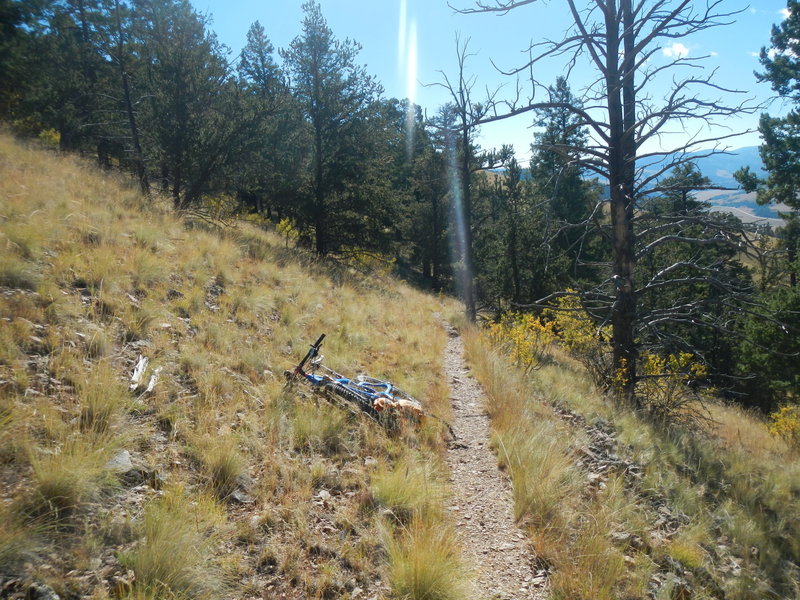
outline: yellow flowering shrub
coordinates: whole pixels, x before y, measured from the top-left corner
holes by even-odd
[[[289,243],[297,240],[299,236],[299,231],[294,220],[285,217],[280,220],[276,227],[276,230],[279,235],[285,239],[286,247],[288,248]]]
[[[38,135],[38,139],[47,146],[54,148],[58,148],[60,144],[61,136],[57,130],[51,128],[44,130],[40,131]]]
[[[612,360],[610,348],[611,330],[610,325],[599,326],[586,312],[579,298],[573,294],[558,299],[554,308],[543,311],[543,316],[555,322],[555,331],[559,344],[563,348],[584,365],[598,387],[606,390],[612,383]]]
[[[499,322],[491,324],[486,333],[492,343],[505,351],[514,363],[528,371],[538,366],[549,352],[551,346],[556,338],[554,331],[555,321],[545,321],[531,314],[517,313],[508,313]]]
[[[555,343],[584,365],[598,387],[604,390],[623,390],[628,382],[625,361],[619,369],[613,370],[611,346],[611,325],[599,325],[586,313],[578,295],[567,295],[558,299],[554,307],[543,311],[541,316],[521,313],[508,313],[500,321],[490,324],[485,333],[491,342],[505,352],[515,364],[529,371],[540,365],[550,353],[552,347]],[[644,351],[638,358],[636,392],[642,406],[658,418],[693,423],[703,418],[702,405],[695,385],[708,377],[707,367],[692,354],[683,352],[664,355]],[[797,409],[797,439],[800,444],[800,409]]]
[[[786,405],[770,415],[771,424],[769,430],[771,434],[782,437],[791,448],[796,451],[800,449],[800,405]]]
[[[708,375],[708,369],[694,354],[683,352],[675,354],[661,355],[644,351],[640,356],[639,377],[637,392],[643,399],[642,403],[651,413],[675,421],[683,420],[694,421],[699,415],[698,396],[692,385],[705,379]]]

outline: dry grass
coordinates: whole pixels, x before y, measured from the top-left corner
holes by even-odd
[[[111,427],[121,411],[130,401],[130,395],[128,391],[119,379],[109,362],[103,361],[95,365],[84,380],[78,381],[78,400],[80,404],[80,426],[83,431],[90,431],[100,435],[106,433]]]
[[[47,516],[59,520],[71,516],[87,501],[91,499],[105,486],[113,485],[113,477],[104,467],[115,448],[115,440],[109,437],[80,437],[71,437],[60,445],[39,449],[31,449],[30,462],[32,469],[32,486],[23,500],[23,510],[34,517]]]
[[[371,489],[374,499],[379,506],[388,511],[400,522],[408,524],[415,515],[419,519],[437,520],[446,493],[441,474],[435,472],[432,462],[424,457],[409,454],[390,468],[385,468],[372,476]]]
[[[450,409],[439,360],[447,338],[432,313],[452,310],[448,304],[381,277],[371,277],[285,249],[282,239],[248,224],[223,229],[178,217],[159,199],[146,205],[131,186],[110,175],[98,175],[76,158],[31,149],[0,135],[0,392],[0,458],[0,501],[17,508],[0,535],[0,573],[33,582],[42,576],[36,564],[47,564],[48,583],[77,597],[178,598],[242,597],[263,593],[293,597],[335,597],[391,579],[395,595],[437,593],[455,576],[457,548],[436,505],[446,486],[443,471],[422,465],[438,461],[444,438],[441,424],[432,419],[418,435],[411,430],[389,436],[372,422],[310,397],[283,391],[282,371],[300,358],[311,341],[324,331],[326,363],[348,375],[363,373],[394,381],[444,418]],[[149,395],[127,389],[129,376],[140,353],[162,369],[158,385]],[[146,480],[118,478],[104,467],[118,449],[128,450]],[[381,506],[416,514],[401,527],[377,510],[363,510],[378,488]],[[421,567],[403,567],[420,555],[440,574],[420,586],[413,583]],[[250,475],[250,504],[237,504],[228,497]],[[396,487],[406,484],[415,489],[415,498],[402,498]],[[81,549],[54,557],[47,547]],[[114,555],[107,577],[96,568]],[[128,568],[136,574],[132,585],[124,584]],[[323,502],[316,495],[324,490],[333,495]],[[366,461],[378,458],[379,474]]]
[[[190,501],[181,488],[169,489],[162,499],[149,504],[140,525],[140,543],[121,557],[121,563],[135,573],[134,597],[147,598],[175,597],[182,598],[218,598],[223,588],[219,572],[212,567],[213,540],[209,535],[225,522],[224,512],[211,498],[197,497]]]
[[[210,490],[220,498],[224,499],[228,497],[237,489],[239,480],[244,472],[246,461],[238,446],[236,438],[217,434],[200,437],[193,443],[193,453],[201,464],[207,476]]]
[[[467,597],[469,580],[465,576],[464,567],[461,563],[458,545],[453,532],[448,526],[431,522],[423,518],[414,518],[399,534],[386,540],[390,563],[389,577],[395,597],[411,600],[455,600]]]
[[[625,570],[622,553],[612,546],[610,535],[618,525],[625,502],[622,486],[607,487],[602,499],[588,493],[585,471],[574,462],[573,449],[580,444],[580,436],[559,422],[555,414],[536,397],[522,371],[514,368],[491,348],[484,347],[476,330],[466,330],[465,341],[468,358],[487,393],[489,414],[492,418],[492,441],[501,467],[506,468],[512,478],[515,516],[526,525],[539,558],[552,565],[551,587],[553,598],[597,600],[617,598]]]
[[[468,338],[472,363],[489,394],[497,455],[512,475],[518,517],[528,522],[537,552],[554,566],[551,584],[556,598],[637,598],[653,592],[658,598],[693,597],[759,598],[797,597],[800,575],[794,566],[800,557],[800,498],[800,463],[781,440],[769,434],[763,418],[736,407],[710,403],[709,409],[715,424],[708,430],[664,429],[618,407],[595,391],[583,371],[571,360],[556,352],[555,363],[541,368],[523,381],[473,334]],[[565,438],[562,424],[554,423],[549,403],[567,407],[591,423],[600,418],[615,425],[619,451],[643,468],[641,481],[623,484],[606,479],[602,494],[581,493],[581,484],[570,488],[568,476],[550,477],[550,473],[576,473],[565,453],[581,443],[579,428]],[[661,531],[664,510],[683,519],[679,527],[669,535]],[[644,543],[642,548],[632,548],[621,542],[633,534]],[[529,450],[527,441],[540,438]]]

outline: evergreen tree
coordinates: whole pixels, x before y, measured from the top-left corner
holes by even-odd
[[[788,222],[782,233],[792,288],[797,284],[797,252],[800,215],[800,109],[794,108],[784,117],[773,117],[764,113],[758,123],[763,142],[759,150],[768,177],[764,180],[760,179],[747,166],[734,174],[746,191],[757,191],[757,201],[761,204],[775,203],[787,205],[791,211],[781,215]],[[771,34],[771,48],[761,48],[760,60],[765,72],[756,74],[758,81],[767,81],[780,96],[796,104],[800,103],[800,31],[800,4],[795,0],[788,0],[787,5],[788,15],[779,26],[773,26]]]
[[[152,164],[156,164],[163,191],[170,191],[175,208],[185,208],[197,204],[202,194],[212,188],[214,180],[232,160],[238,141],[247,134],[248,123],[242,120],[241,95],[229,73],[224,55],[225,49],[206,28],[206,19],[195,12],[187,0],[135,0],[133,6],[137,19],[137,32],[144,63],[144,85],[147,92],[146,121],[146,150]]]
[[[581,163],[581,149],[586,147],[587,139],[585,124],[568,106],[581,107],[581,103],[572,94],[566,78],[558,77],[554,85],[548,88],[552,105],[538,111],[534,124],[545,129],[535,135],[535,140],[531,147],[533,154],[530,166],[530,175],[540,194],[549,200],[553,214],[558,221],[565,224],[583,222],[588,215],[591,206],[587,197],[587,186],[583,179],[584,169]]]
[[[594,182],[587,180],[583,162],[588,140],[585,121],[568,107],[582,108],[582,103],[572,93],[565,77],[558,77],[555,83],[548,88],[550,105],[538,111],[534,124],[545,129],[535,135],[535,140],[531,147],[533,154],[530,166],[530,175],[537,196],[542,199],[547,209],[542,212],[543,243],[548,244],[550,251],[546,255],[548,271],[561,273],[559,279],[541,287],[542,297],[560,287],[574,287],[596,277],[595,270],[585,265],[599,261],[602,256],[592,234],[587,236],[586,223],[597,201],[599,190]]]
[[[246,112],[252,125],[245,141],[245,157],[229,171],[232,183],[242,204],[249,210],[264,214],[269,219],[286,215],[296,216],[299,199],[299,183],[307,164],[310,141],[296,102],[292,96],[284,73],[273,58],[274,48],[261,24],[256,21],[250,28],[238,63],[239,84],[246,97]]]
[[[29,35],[23,27],[30,18],[21,2],[17,0],[0,0],[0,117],[8,119],[14,117],[13,111],[18,106],[22,93],[22,87],[24,79],[24,57],[26,46],[29,42]]]
[[[307,203],[299,212],[302,227],[313,230],[315,251],[321,256],[348,244],[362,245],[379,235],[386,194],[380,177],[374,170],[380,168],[381,149],[380,106],[379,99],[383,89],[356,61],[361,46],[350,40],[336,40],[325,20],[318,3],[311,1],[302,5],[305,13],[301,34],[292,41],[288,49],[281,52],[290,81],[292,92],[301,110],[309,131],[311,159],[307,185],[310,192]]]

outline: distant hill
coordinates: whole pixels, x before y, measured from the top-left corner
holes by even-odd
[[[781,226],[783,222],[778,213],[790,209],[784,205],[771,205],[763,206],[756,203],[756,193],[747,193],[740,189],[738,183],[733,176],[734,171],[746,166],[759,176],[764,178],[767,174],[762,163],[757,146],[749,146],[708,156],[702,151],[688,154],[697,157],[695,161],[702,174],[708,177],[713,185],[730,189],[698,191],[694,193],[699,200],[710,203],[712,211],[729,212],[746,223],[763,222],[775,227]],[[503,173],[505,169],[493,169],[489,172],[496,175]],[[655,172],[656,166],[651,169],[645,169],[645,172]],[[522,177],[528,178],[530,173],[526,170]],[[608,186],[604,185],[605,194],[608,195]]]
[[[745,222],[766,222],[773,226],[780,226],[783,222],[777,213],[782,210],[788,210],[788,207],[771,205],[767,206],[757,205],[755,193],[747,193],[739,189],[739,185],[733,177],[733,173],[740,168],[747,166],[758,175],[764,178],[767,174],[762,163],[757,146],[749,146],[709,156],[703,156],[703,152],[692,153],[698,157],[695,161],[702,174],[709,178],[713,185],[729,188],[731,190],[712,190],[696,192],[697,198],[712,205],[711,211],[729,212]]]

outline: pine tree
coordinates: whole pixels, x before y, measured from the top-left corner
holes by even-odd
[[[361,245],[376,233],[383,194],[380,177],[373,177],[372,168],[379,168],[381,152],[379,127],[381,86],[355,62],[361,46],[350,39],[337,40],[325,20],[318,2],[311,1],[302,5],[305,13],[301,34],[292,41],[288,49],[281,52],[290,81],[291,90],[298,103],[309,130],[311,157],[308,184],[311,193],[305,209],[300,212],[302,227],[313,229],[315,250],[320,256],[349,243]]]
[[[758,178],[748,167],[738,171],[734,174],[746,191],[757,191],[757,201],[761,204],[775,203],[787,205],[791,210],[781,214],[787,224],[780,233],[784,240],[791,288],[797,285],[797,251],[800,228],[800,109],[794,108],[784,117],[773,117],[764,113],[758,123],[763,142],[759,150],[768,177],[764,180]],[[769,82],[774,91],[797,106],[800,100],[800,4],[795,0],[789,0],[787,4],[788,16],[779,26],[773,26],[770,39],[771,47],[761,49],[760,60],[765,72],[756,74],[757,80]]]
[[[533,154],[530,166],[530,174],[536,195],[544,201],[547,208],[542,215],[543,243],[550,245],[553,250],[547,255],[548,268],[562,273],[559,281],[541,288],[543,294],[552,292],[558,287],[576,287],[578,280],[594,279],[594,269],[587,267],[585,263],[598,261],[601,257],[596,243],[591,242],[592,236],[587,236],[585,225],[597,201],[599,190],[597,184],[587,179],[583,162],[586,158],[588,139],[585,121],[568,107],[582,108],[582,102],[572,94],[566,78],[558,77],[553,85],[548,87],[550,105],[537,111],[534,124],[545,129],[536,134],[531,149]]]

